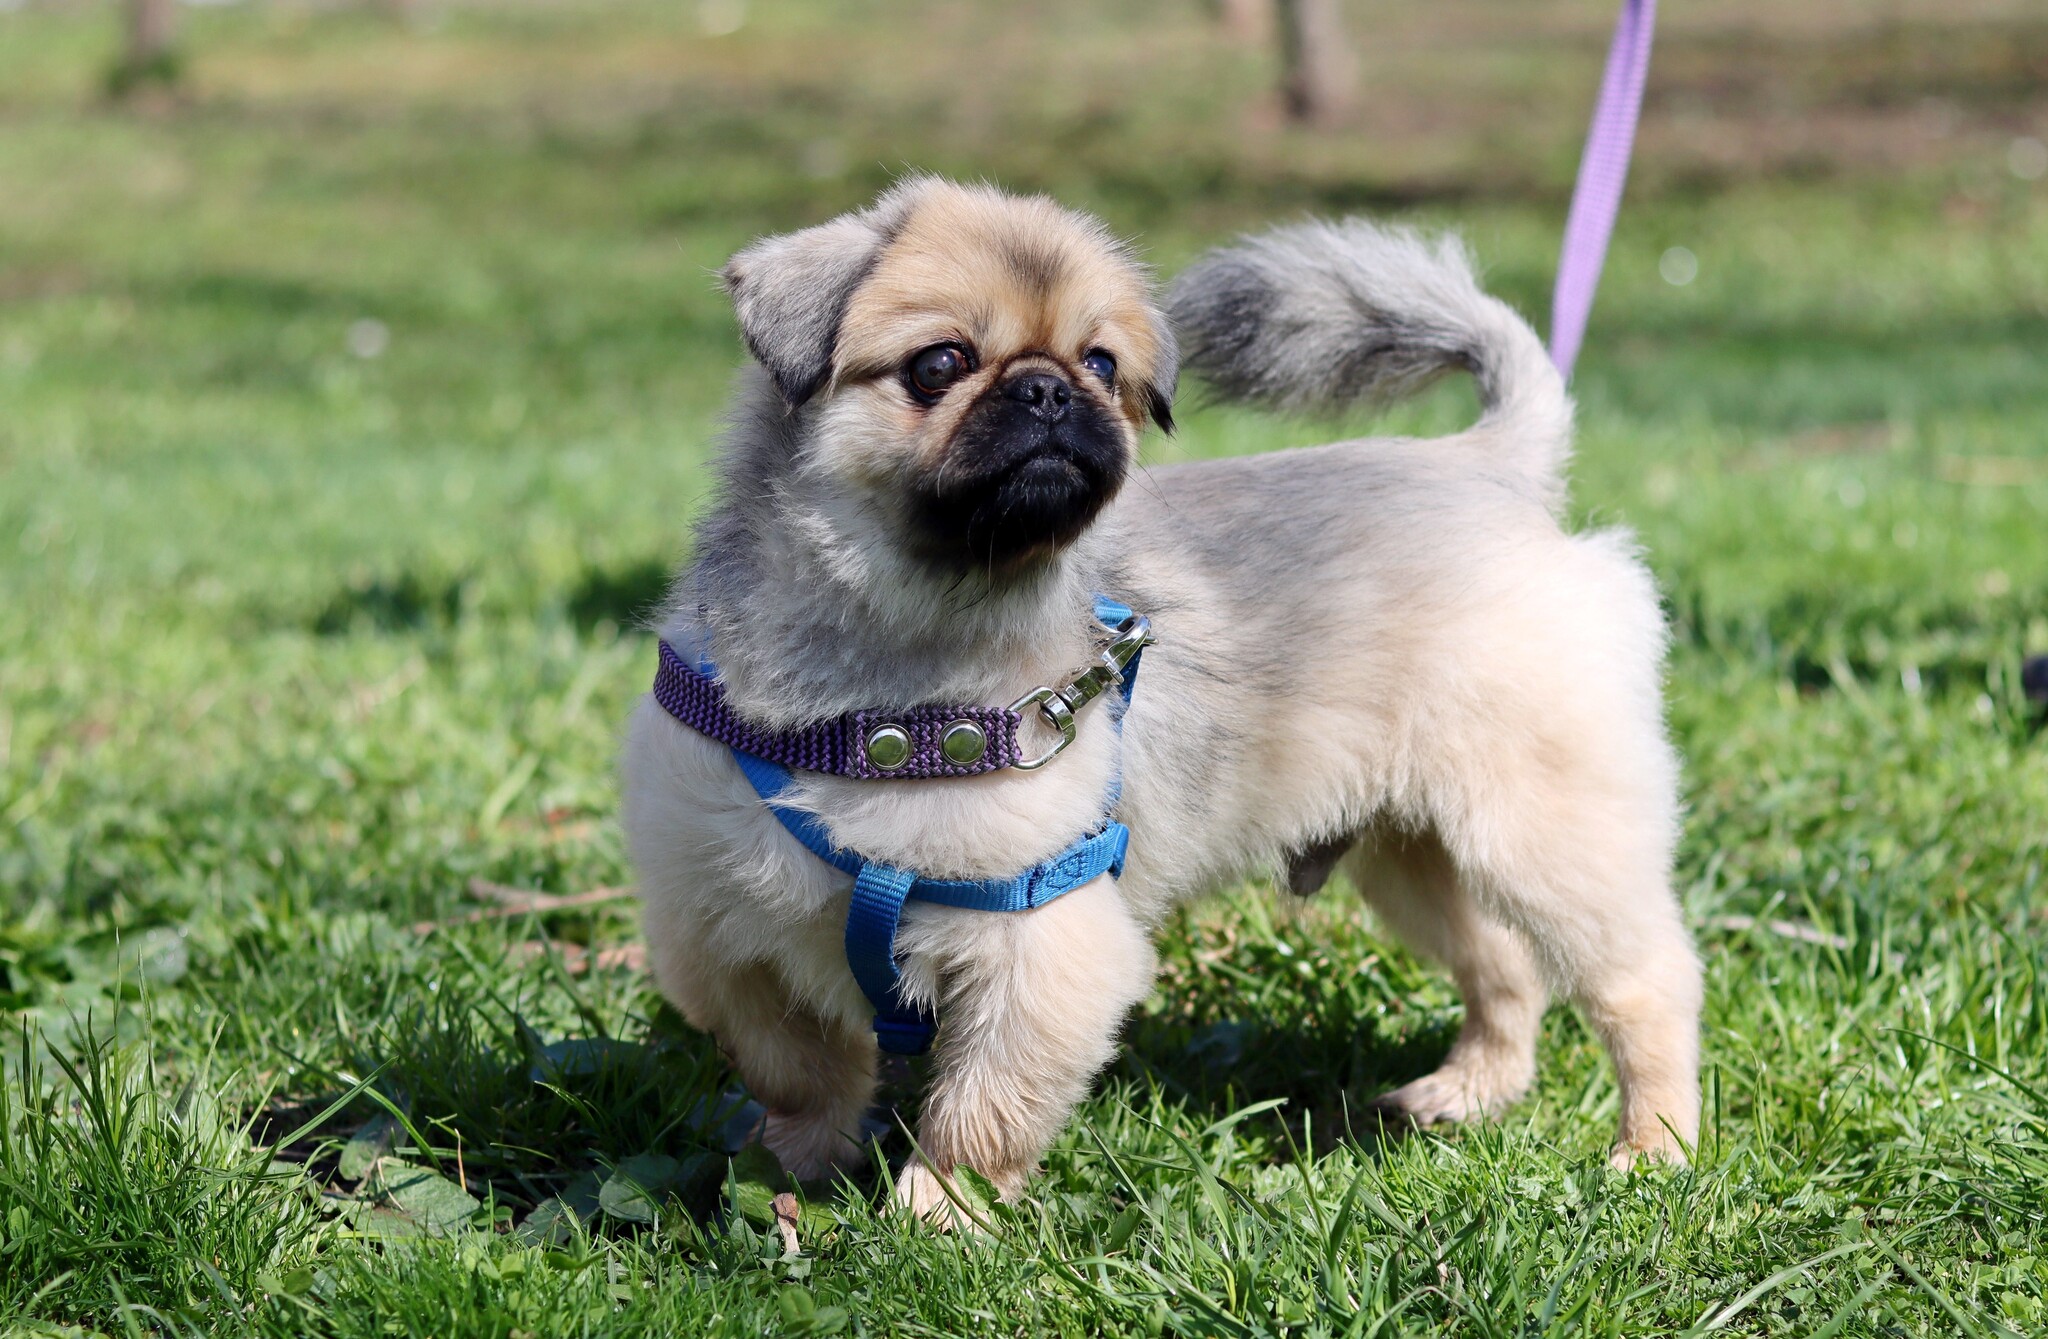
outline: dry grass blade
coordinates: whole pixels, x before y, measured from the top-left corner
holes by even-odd
[[[550,894],[542,891],[499,884],[478,878],[470,881],[468,891],[473,898],[499,904],[505,914],[518,914],[528,911],[550,911],[625,899],[634,896],[635,890],[628,886],[602,886],[573,894]]]
[[[1806,924],[1779,919],[1760,920],[1747,915],[1731,914],[1712,918],[1708,923],[1712,928],[1737,933],[1744,933],[1758,929],[1781,937],[1846,952],[1852,945],[1847,937],[1827,932]]]
[[[1760,930],[1779,937],[1843,952],[1850,950],[1853,946],[1849,937],[1821,930],[1808,924],[1780,919],[1760,919],[1745,915],[1731,914],[1711,918],[1707,923],[1710,928],[1736,933]],[[1905,955],[1892,953],[1885,956],[1894,969],[1903,964]]]
[[[513,945],[508,953],[508,960],[515,963],[533,960],[552,953],[560,957],[565,969],[572,974],[580,974],[590,970],[605,971],[617,970],[645,971],[647,966],[645,945],[633,944],[595,950],[579,945],[552,941],[530,940]]]
[[[776,1228],[779,1234],[785,1256],[799,1254],[800,1246],[797,1228],[800,1215],[800,1207],[794,1193],[782,1192],[775,1195],[771,1204]]]
[[[635,889],[623,886],[603,886],[572,894],[552,894],[473,879],[467,888],[472,896],[497,903],[497,905],[444,920],[417,922],[411,927],[414,933],[424,935],[438,929],[534,914],[544,914],[599,905],[633,898]]]

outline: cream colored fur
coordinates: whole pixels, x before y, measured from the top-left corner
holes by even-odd
[[[943,1214],[940,1175],[966,1164],[1015,1195],[1114,1047],[1118,1027],[1155,975],[1150,938],[1175,905],[1332,837],[1353,844],[1345,868],[1394,933],[1449,967],[1467,1001],[1465,1028],[1441,1068],[1386,1096],[1386,1109],[1423,1124],[1496,1113],[1530,1087],[1538,1022],[1553,990],[1579,1006],[1614,1058],[1622,1094],[1616,1158],[1680,1157],[1697,1132],[1698,966],[1668,881],[1678,821],[1676,760],[1664,737],[1660,681],[1664,632],[1654,587],[1625,534],[1567,534],[1555,517],[1568,407],[1532,335],[1496,303],[1485,309],[1497,409],[1470,432],[1435,441],[1371,440],[1155,471],[1117,497],[1084,538],[1021,577],[989,576],[966,611],[890,553],[887,488],[888,382],[842,370],[788,428],[814,456],[760,487],[773,539],[748,554],[747,610],[722,609],[708,580],[687,588],[663,634],[691,646],[707,620],[737,706],[756,691],[764,719],[799,714],[767,687],[792,667],[750,649],[748,620],[815,618],[822,586],[840,623],[819,637],[865,639],[855,670],[823,667],[802,690],[820,715],[889,700],[1007,701],[1084,666],[1094,637],[1085,594],[1101,588],[1153,616],[1157,634],[1121,735],[1122,817],[1134,834],[1128,868],[1030,913],[978,913],[910,903],[896,947],[911,991],[943,1019],[912,1163],[899,1178],[898,1198],[917,1213]],[[648,698],[632,714],[623,755],[624,820],[646,905],[646,931],[658,984],[689,1020],[713,1033],[770,1114],[763,1139],[802,1178],[848,1164],[877,1079],[869,1006],[849,974],[841,941],[851,882],[800,847],[760,802],[723,746],[680,726]],[[1084,711],[1078,743],[1047,769],[960,780],[868,782],[804,775],[794,801],[819,815],[840,843],[892,864],[950,877],[1007,875],[1060,849],[1095,822],[1120,749],[1106,699]],[[1022,227],[1101,266],[1125,263],[1079,224],[1062,234],[1037,204]],[[916,182],[907,211],[949,204],[954,187]],[[901,469],[943,468],[943,447],[919,438]],[[1018,349],[1068,365],[1099,327],[1051,350]],[[955,254],[947,282],[973,284],[974,257]],[[1059,329],[1045,314],[1007,322],[1018,331]],[[944,671],[910,669],[937,643]]]

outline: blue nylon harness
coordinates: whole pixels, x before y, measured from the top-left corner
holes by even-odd
[[[1120,878],[1129,844],[1129,829],[1112,818],[1121,790],[1120,765],[1111,782],[1102,826],[1058,853],[1009,879],[942,880],[881,863],[834,844],[817,816],[776,802],[795,783],[790,769],[734,747],[732,753],[750,784],[785,828],[815,856],[855,878],[843,940],[850,969],[875,1012],[873,1027],[880,1048],[894,1054],[917,1055],[930,1049],[937,1019],[903,999],[893,945],[905,902],[914,900],[979,911],[1019,911],[1037,908],[1104,874]],[[1097,620],[1113,631],[1134,615],[1128,607],[1098,594],[1093,610]],[[1140,659],[1135,654],[1123,670],[1119,691],[1127,707],[1134,687]]]

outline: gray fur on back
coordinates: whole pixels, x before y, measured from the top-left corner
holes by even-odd
[[[1206,254],[1178,278],[1167,297],[1168,310],[1185,346],[1185,363],[1224,396],[1291,412],[1324,412],[1399,398],[1460,367],[1473,372],[1489,421],[1512,431],[1525,449],[1514,453],[1545,475],[1560,467],[1570,431],[1570,406],[1561,381],[1535,334],[1510,308],[1478,287],[1469,253],[1459,239],[1353,220],[1285,226]]]

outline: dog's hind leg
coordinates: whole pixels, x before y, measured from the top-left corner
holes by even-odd
[[[1110,1060],[1123,1017],[1151,986],[1156,961],[1148,938],[1106,875],[1035,910],[1003,914],[930,907],[900,930],[896,948],[908,974],[930,974],[940,984],[940,1027],[934,1051],[934,1072],[915,1131],[920,1154],[905,1167],[895,1192],[900,1206],[947,1227],[955,1223],[944,1179],[960,1166],[972,1167],[1008,1198],[1019,1191],[1099,1070]]]
[[[1413,948],[1450,969],[1465,1002],[1465,1017],[1455,1043],[1438,1070],[1380,1096],[1372,1105],[1384,1116],[1423,1126],[1496,1114],[1523,1095],[1533,1079],[1537,1035],[1548,995],[1534,958],[1522,938],[1485,912],[1459,877],[1443,846],[1431,835],[1382,834],[1365,838],[1349,861],[1347,873],[1390,931]]]
[[[1698,1054],[1703,975],[1669,883],[1669,833],[1676,830],[1675,808],[1656,775],[1632,775],[1622,754],[1587,750],[1570,760],[1559,750],[1542,785],[1488,786],[1483,806],[1468,801],[1461,833],[1446,833],[1445,844],[1464,881],[1481,893],[1488,908],[1524,934],[1551,984],[1574,1001],[1605,1046],[1615,1066],[1622,1110],[1613,1161],[1624,1166],[1644,1155],[1682,1162],[1697,1135],[1699,1117]]]

